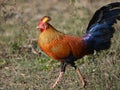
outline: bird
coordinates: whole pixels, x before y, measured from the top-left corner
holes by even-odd
[[[80,36],[71,35],[61,32],[55,28],[49,23],[51,19],[49,16],[45,16],[40,19],[36,28],[39,29],[40,33],[38,39],[38,45],[42,51],[50,57],[60,62],[61,64],[61,69],[58,77],[54,83],[51,87],[52,88],[56,87],[61,80],[66,70],[66,66],[70,65],[71,66],[74,68],[80,79],[82,83],[81,82],[83,89],[86,85],[86,82],[80,70],[75,63],[75,61],[82,58],[86,55],[94,54],[94,52],[98,52],[100,51],[109,49],[111,45],[111,40],[115,31],[114,24],[117,23],[117,20],[120,20],[120,2],[114,2],[103,6],[97,10],[95,12],[88,25],[86,29],[86,33],[84,35]]]

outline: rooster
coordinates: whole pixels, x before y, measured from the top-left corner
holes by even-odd
[[[53,89],[58,83],[61,79],[65,72],[66,68],[67,65],[71,65],[75,70],[79,77],[82,82],[82,87],[86,86],[85,85],[85,81],[81,73],[79,68],[75,65],[75,61],[85,56],[86,55],[93,54],[95,50],[96,51],[106,50],[106,49],[110,48],[111,43],[111,39],[115,30],[113,26],[113,24],[117,22],[116,20],[120,20],[120,2],[115,2],[104,6],[97,10],[94,15],[90,21],[86,30],[86,34],[80,37],[81,36],[73,36],[65,34],[57,30],[49,23],[48,22],[52,19],[48,16],[44,16],[39,22],[37,27],[40,31],[41,32],[38,39],[38,44],[42,51],[52,58],[61,62],[61,70],[59,75],[55,82],[52,86]]]

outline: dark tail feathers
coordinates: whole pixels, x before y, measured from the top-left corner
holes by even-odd
[[[87,31],[89,31],[92,26],[93,25],[97,23],[102,23],[107,21],[108,22],[112,24],[115,23],[116,19],[120,20],[120,2],[114,2],[116,3],[111,3],[102,7],[96,11],[94,15],[90,21],[87,28]],[[114,22],[112,22],[113,19]]]
[[[114,31],[115,31],[114,27],[111,26],[115,23],[116,23],[116,20],[120,20],[120,2],[114,2],[116,3],[112,3],[102,7],[98,10],[95,13],[89,24],[87,29],[87,33],[84,37],[84,41],[85,41],[87,45],[93,53],[94,50],[98,51],[102,50],[107,49],[109,48],[111,43],[111,39],[113,36]]]

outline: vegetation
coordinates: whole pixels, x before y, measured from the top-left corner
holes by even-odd
[[[59,73],[60,67],[59,62],[52,59],[41,53],[40,49],[37,45],[37,40],[39,33],[39,31],[35,29],[40,18],[45,15],[48,15],[52,17],[51,23],[59,30],[67,34],[77,35],[79,36],[85,34],[85,30],[87,27],[89,21],[96,9],[102,6],[111,2],[120,1],[118,0],[81,0],[53,0],[52,2],[48,0],[1,0],[0,3],[0,90],[49,90],[51,83],[55,80]],[[95,53],[94,55],[90,56],[86,56],[76,62],[85,78],[86,78],[87,83],[86,87],[81,90],[120,90],[120,32],[120,22],[115,25],[116,31],[112,40],[112,44],[110,49],[99,53]],[[73,68],[68,67],[64,77],[57,87],[53,90],[80,90],[81,86],[81,82],[77,76],[74,72]]]

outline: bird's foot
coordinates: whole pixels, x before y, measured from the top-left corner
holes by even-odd
[[[85,77],[82,82],[82,87],[80,88],[85,88],[86,84],[86,82]]]
[[[85,77],[84,79],[81,73],[79,68],[77,68],[76,71],[79,77],[82,82],[82,88],[84,88],[86,84]]]

